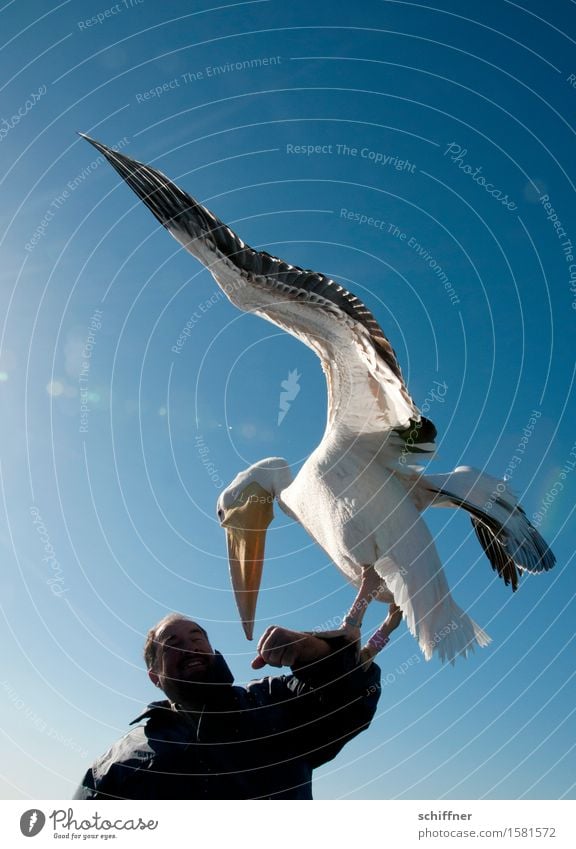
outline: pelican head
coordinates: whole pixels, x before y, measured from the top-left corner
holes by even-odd
[[[263,567],[266,531],[273,518],[273,504],[276,497],[293,481],[287,462],[281,458],[268,458],[253,465],[239,474],[221,494],[217,503],[217,513],[220,525],[226,529],[230,574],[237,605],[247,639],[252,640],[257,600]]]

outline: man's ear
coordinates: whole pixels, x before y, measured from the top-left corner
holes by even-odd
[[[148,672],[149,677],[153,684],[158,687],[159,685],[159,677],[157,673],[156,673],[151,669],[149,669]]]

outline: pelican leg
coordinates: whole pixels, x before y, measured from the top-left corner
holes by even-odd
[[[381,588],[381,579],[372,566],[363,567],[361,584],[352,606],[344,618],[344,627],[351,626],[360,629],[362,625],[363,619],[367,608],[370,603],[378,594]]]
[[[360,659],[361,663],[370,664],[375,656],[388,644],[390,635],[398,626],[402,619],[402,614],[401,610],[395,603],[389,604],[389,612],[387,617],[383,624],[375,631],[366,644],[361,650],[360,655]]]
[[[371,565],[363,567],[361,584],[356,597],[350,609],[346,615],[340,628],[332,631],[316,632],[317,636],[326,637],[346,636],[352,641],[359,641],[361,635],[360,631],[366,610],[371,601],[378,595],[382,587],[382,580]]]

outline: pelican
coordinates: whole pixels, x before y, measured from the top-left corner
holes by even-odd
[[[357,297],[323,274],[293,266],[265,252],[252,249],[212,213],[158,171],[83,136],[100,151],[173,237],[210,270],[215,280],[233,304],[243,311],[253,312],[301,340],[318,355],[326,377],[328,396],[327,422],[323,438],[294,478],[286,460],[269,457],[243,470],[221,494],[216,507],[220,523],[226,530],[231,578],[246,637],[252,640],[257,598],[263,567],[266,530],[273,518],[273,503],[302,525],[358,592],[340,631],[357,641],[367,607],[374,599],[389,605],[387,617],[361,650],[362,660],[367,663],[388,643],[390,635],[403,618],[427,661],[435,654],[442,661],[452,661],[490,643],[488,635],[452,598],[434,542],[421,514],[428,507],[462,508],[470,514],[474,531],[495,572],[515,591],[521,572],[537,573],[551,569],[556,559],[505,483],[465,465],[447,474],[427,475],[411,459],[431,457],[435,449],[436,426],[419,412],[407,390],[394,351],[373,315]]]

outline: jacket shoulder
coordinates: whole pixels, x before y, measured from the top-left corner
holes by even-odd
[[[137,768],[147,762],[154,755],[146,733],[146,725],[140,725],[130,731],[112,745],[109,750],[97,759],[92,768],[95,781],[99,782],[108,774],[115,764],[120,764]]]
[[[130,731],[117,741],[102,755],[98,758],[86,772],[75,793],[74,799],[119,799],[126,798],[125,786],[127,775],[133,775],[141,769],[148,767],[153,756],[145,731],[145,726],[138,726]]]
[[[279,703],[293,697],[290,685],[293,676],[281,675],[252,680],[248,682],[244,690],[244,700],[247,706],[256,706],[269,705]]]

